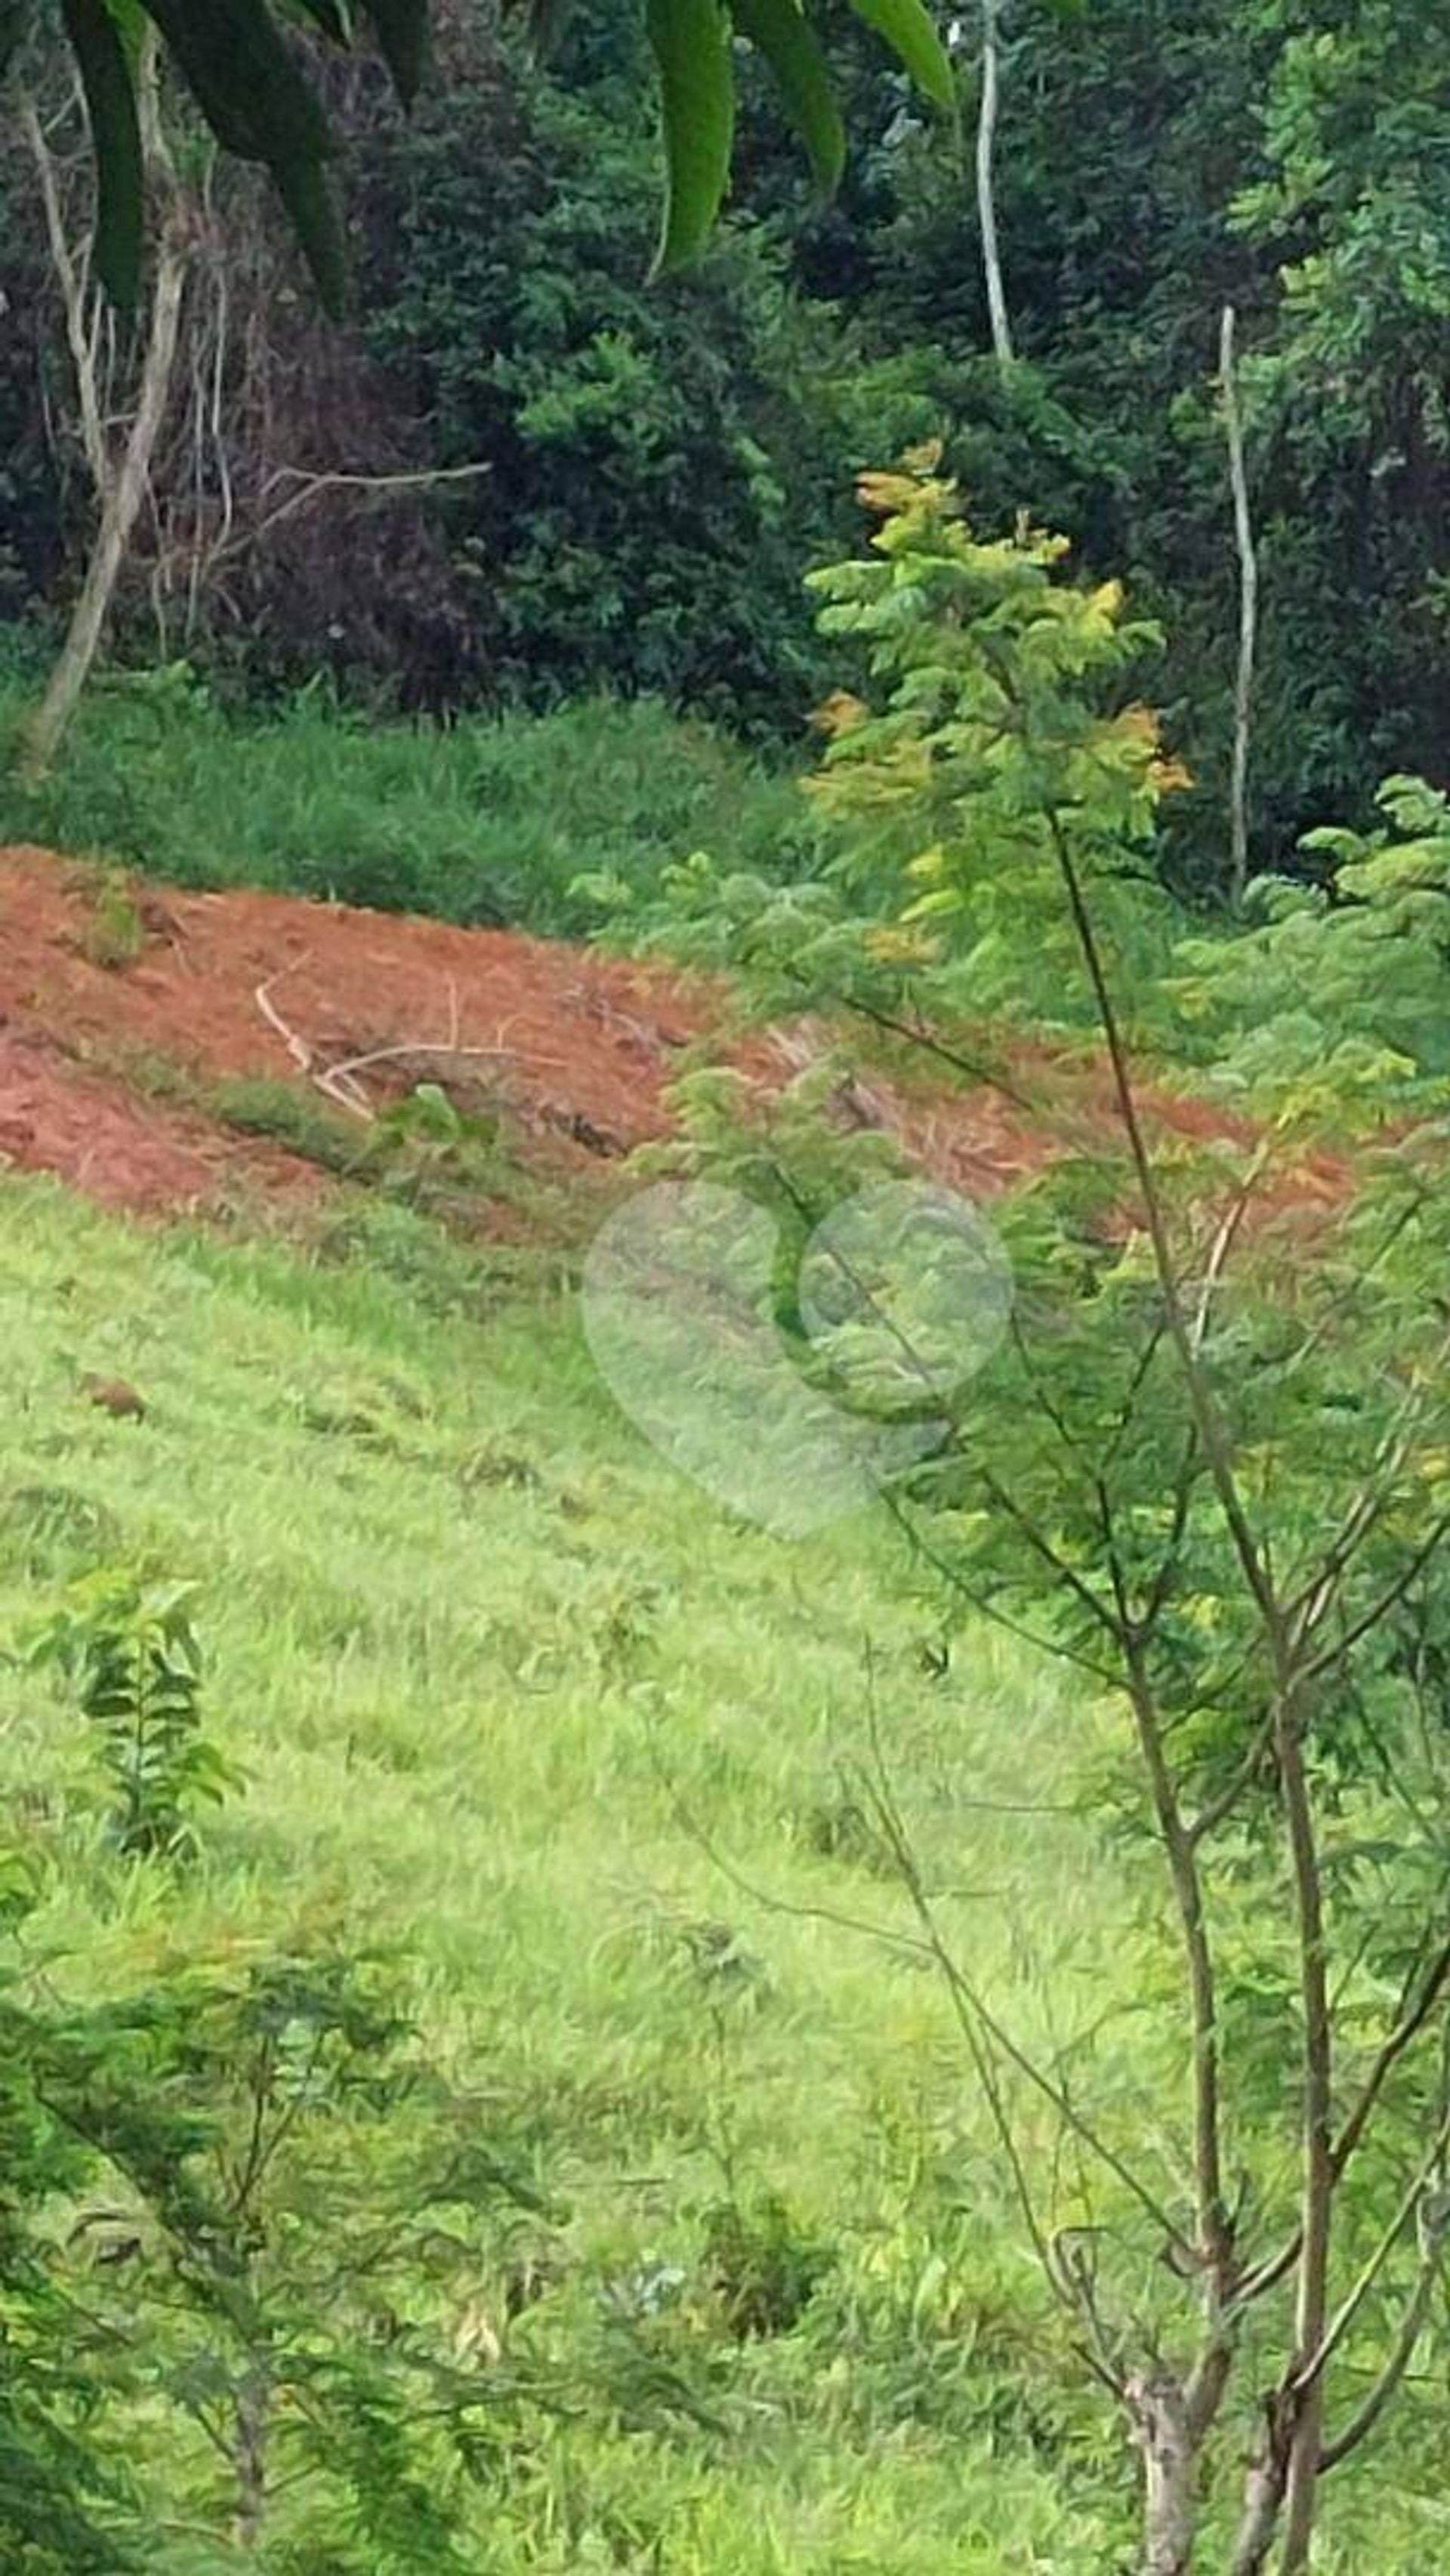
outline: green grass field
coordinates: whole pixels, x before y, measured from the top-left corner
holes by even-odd
[[[0,1521],[7,1612],[33,1607],[96,1556],[197,1581],[210,1731],[247,1776],[186,1870],[123,1862],[106,1845],[93,1748],[62,1690],[0,1667],[0,1771],[48,1892],[26,1942],[69,1994],[125,1993],[167,1958],[207,1961],[321,1937],[401,1953],[421,2046],[478,2100],[480,2127],[527,2165],[541,2206],[485,2223],[449,2297],[501,2317],[503,2275],[524,2256],[546,2285],[509,2330],[508,2355],[568,2375],[578,2402],[528,2420],[469,2528],[479,2570],[878,2571],[1095,2576],[1127,2564],[1133,2466],[1068,2358],[1025,2249],[948,1993],[920,1959],[842,1921],[901,1933],[911,1918],[850,1787],[875,1712],[897,1794],[958,1953],[1024,2042],[1045,2053],[1089,2048],[1099,2116],[1174,2190],[1179,2149],[1144,2128],[1141,1923],[1119,1919],[1117,1867],[1079,1816],[1014,1812],[1071,1800],[1091,1772],[1102,1717],[1009,1639],[962,1636],[939,1672],[940,1617],[883,1528],[866,1521],[792,1548],[730,1522],[647,1450],[596,1384],[567,1293],[492,1281],[411,1218],[363,1225],[346,1254],[110,1222],[44,1183],[4,1183],[0,1331],[11,1432]],[[215,2508],[216,2461],[121,2402],[109,2429],[139,2463],[168,2569],[233,2564],[194,2536]],[[718,2232],[723,2204],[809,2272],[758,2331],[733,2328]],[[1346,2486],[1325,2567],[1396,2567],[1435,2563],[1437,2507],[1416,2505],[1403,2559]],[[307,2485],[278,2497],[271,2568],[352,2566],[310,2550]],[[145,1421],[115,1420],[77,1397],[81,1371],[128,1378],[146,1397]],[[1017,2099],[1027,2139],[1049,2153],[1053,2122]],[[445,2350],[458,2322],[445,2302],[420,2319]]]
[[[732,2421],[730,2441],[688,2425],[610,2426],[607,2413],[547,2439],[480,2565],[613,2564],[604,2538],[623,2518],[664,2554],[626,2562],[696,2568],[1102,2566],[1105,2526],[1078,2511],[1025,2440],[986,2467],[1004,2397],[994,2311],[1039,2303],[991,2222],[993,2184],[947,2004],[930,1976],[831,1923],[749,1900],[732,1868],[772,1899],[904,1922],[898,1893],[831,1847],[854,1830],[837,1767],[862,1751],[867,1639],[904,1793],[934,1849],[977,1886],[948,1907],[975,1950],[1005,1966],[1049,1846],[969,1802],[1019,1794],[1024,1759],[1054,1765],[1065,1715],[1052,1684],[985,1639],[936,1682],[922,1668],[937,1624],[866,1529],[793,1550],[728,1524],[644,1448],[597,1389],[565,1301],[473,1321],[428,1313],[368,1264],[305,1264],[279,1248],[146,1233],[104,1221],[47,1186],[6,1184],[0,1290],[10,1425],[5,1534],[13,1608],[98,1551],[199,1582],[211,1728],[250,1784],[206,1829],[203,1859],[177,1881],[108,1857],[84,1729],[48,1687],[5,1680],[0,1762],[59,1883],[33,1934],[63,1939],[86,1989],[125,1988],[163,1948],[203,1956],[311,1929],[407,1948],[429,2045],[497,2102],[557,2203],[558,2290],[523,2321],[536,2344],[583,2333],[600,2290],[663,2263],[691,2276],[704,2212],[729,2188],[750,2204],[776,2194],[831,2265],[817,2302],[782,2336],[732,2343],[705,2318],[679,2327],[680,2365],[699,2370]],[[83,1368],[127,1376],[146,1393],[146,1421],[116,1421],[76,1399]],[[1092,1892],[1078,1876],[1053,1939],[1092,1938]],[[1000,2557],[1002,2478],[1022,2541]]]

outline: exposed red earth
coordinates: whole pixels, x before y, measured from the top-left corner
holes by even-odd
[[[107,1204],[150,1212],[216,1210],[252,1198],[307,1201],[329,1186],[319,1167],[269,1140],[240,1134],[205,1106],[207,1086],[231,1077],[269,1077],[331,1100],[345,1118],[433,1078],[465,1107],[484,1099],[503,1113],[520,1151],[554,1170],[594,1170],[668,1128],[663,1095],[691,1042],[718,1028],[723,1049],[766,1084],[780,1083],[820,1053],[828,1037],[808,1024],[732,1041],[725,990],[654,965],[626,962],[569,944],[251,892],[141,891],[139,953],[123,964],[97,962],[95,871],[36,848],[0,849],[0,1161],[55,1174]],[[990,1195],[1050,1156],[1064,1131],[1109,1114],[1100,1068],[1042,1058],[1032,1066],[1031,1091],[1048,1084],[1055,1116],[1031,1115],[988,1087],[956,1091],[863,1068],[843,1102],[843,1115],[892,1129],[923,1168],[964,1190]],[[1227,1117],[1158,1095],[1154,1114],[1167,1126],[1232,1134]],[[1326,1166],[1297,1177],[1311,1199],[1337,1196],[1343,1176]]]

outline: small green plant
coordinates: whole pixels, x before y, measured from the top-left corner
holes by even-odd
[[[442,1213],[459,1193],[488,1192],[496,1170],[499,1129],[495,1117],[461,1110],[440,1083],[423,1081],[380,1113],[371,1130],[359,1168],[375,1172],[381,1185],[411,1206],[436,1206]]]
[[[1141,2466],[1142,2570],[1177,2576],[1211,2560],[1248,2576],[1320,2565],[1327,2481],[1399,2408],[1450,2259],[1450,1945],[1446,1941],[1444,1573],[1450,1506],[1440,1028],[1447,813],[1438,790],[1392,781],[1382,833],[1315,835],[1314,852],[1340,863],[1333,897],[1272,895],[1268,928],[1179,958],[1198,971],[1168,991],[1140,919],[1161,797],[1186,783],[1146,705],[1120,702],[1151,631],[1126,621],[1121,587],[1064,582],[1061,542],[1028,528],[985,541],[924,453],[861,488],[881,520],[869,556],[817,576],[826,629],[868,655],[873,701],[838,698],[815,800],[839,831],[867,945],[913,948],[925,1052],[972,1000],[1015,1010],[1042,991],[1059,1026],[1094,1029],[1105,1113],[993,1210],[1016,1277],[1012,1329],[943,1411],[940,1445],[881,1494],[888,1515],[964,1610],[1058,1655],[1120,1719],[1097,1797],[1125,1861],[1121,1940],[1142,1943],[1131,2132],[1111,2055],[1087,2029],[1037,2052],[1006,2026],[943,1925],[926,1830],[902,1816],[868,1674],[867,1814],[955,2010],[1045,2304],[1128,2431]],[[685,1169],[773,1199],[756,1138],[701,1076],[680,1097]],[[1164,1113],[1174,1004],[1210,1027],[1259,1124],[1230,1122],[1200,1099],[1180,1128]],[[775,1139],[792,1200],[813,1198],[840,1155],[833,1133]],[[1163,2167],[1137,2104],[1152,2097],[1174,2144]],[[1158,1081],[1139,1080],[1133,1035],[1154,1030]],[[1386,1118],[1386,1101],[1435,1112],[1419,1129]],[[1235,2497],[1222,2460],[1249,2460]]]
[[[295,1154],[327,1170],[346,1175],[356,1168],[359,1148],[353,1126],[321,1102],[316,1093],[293,1081],[267,1076],[226,1077],[210,1088],[205,1103],[229,1126],[244,1134],[273,1138]]]
[[[82,1712],[99,1733],[102,1763],[116,1794],[110,1825],[119,1849],[129,1856],[176,1858],[194,1853],[197,1839],[189,1810],[202,1801],[218,1805],[240,1777],[201,1730],[201,1653],[190,1611],[193,1585],[145,1583],[130,1573],[104,1569],[73,1584],[60,1604],[29,1631],[23,1651],[31,1668],[56,1667],[75,1684]]]
[[[767,2194],[757,2202],[744,2204],[732,2197],[713,2203],[704,2215],[703,2265],[709,2288],[731,2335],[740,2342],[786,2334],[797,2326],[817,2287],[834,2262],[833,2249],[804,2231],[788,2206],[776,2194]]]
[[[114,864],[102,868],[90,901],[88,916],[80,938],[81,949],[91,963],[110,972],[119,972],[137,962],[145,945],[145,926],[134,882],[128,871]]]

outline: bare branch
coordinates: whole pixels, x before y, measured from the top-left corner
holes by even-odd
[[[924,1538],[892,1490],[883,1488],[879,1499],[909,1545],[972,1609],[1041,1654],[1070,1663],[1097,1681],[1114,1688],[1121,1688],[1121,1674],[1052,1636],[1035,1631],[1000,1608],[988,1594],[970,1584],[951,1560]]]
[[[1440,1517],[1400,1574],[1334,1644],[1322,1650],[1299,1673],[1300,1686],[1307,1687],[1341,1662],[1364,1637],[1372,1632],[1407,1593],[1450,1534],[1450,1514]]]
[[[1054,2108],[1069,2127],[1119,2181],[1189,2262],[1195,2250],[1186,2243],[1181,2230],[1135,2173],[1084,2118],[1063,2088],[1044,2072],[995,2017],[945,1941],[884,1767],[873,1709],[871,1724],[877,1766],[876,1797],[877,1813],[918,1920],[925,1945],[942,1973],[960,2022],[970,2012],[1007,2059]]]
[[[1426,2245],[1419,2270],[1395,2342],[1381,2372],[1353,2416],[1337,2435],[1322,2446],[1320,2456],[1321,2476],[1342,2462],[1368,2438],[1400,2387],[1425,2324],[1441,2264],[1442,2249],[1437,2241]]]
[[[1393,2029],[1379,2051],[1359,2095],[1333,2146],[1332,2159],[1336,2180],[1340,2178],[1360,2142],[1390,2073],[1424,2028],[1450,1981],[1450,1940],[1446,1941],[1433,1959],[1414,2002]]]
[[[1014,352],[997,225],[994,170],[996,135],[1000,106],[1001,43],[1000,0],[981,0],[982,26],[982,66],[976,149],[977,202],[984,274],[993,350],[1000,368],[1011,368]]]
[[[1414,2216],[1432,2179],[1442,2167],[1446,2148],[1450,2143],[1450,2111],[1442,2119],[1432,2144],[1400,2202],[1382,2238],[1324,2332],[1312,2354],[1296,2372],[1290,2385],[1297,2396],[1321,2378],[1330,2358],[1344,2338],[1404,2230]]]
[[[1140,1647],[1134,1645],[1129,1654],[1129,1694],[1159,1833],[1169,1868],[1182,1935],[1189,1986],[1193,2065],[1194,2164],[1199,2251],[1207,2269],[1214,2307],[1221,2308],[1232,2296],[1235,2283],[1234,2231],[1223,2190],[1215,1975],[1193,1839],[1188,1832],[1164,1747],[1159,1713]]]

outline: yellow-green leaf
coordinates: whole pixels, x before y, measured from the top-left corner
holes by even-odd
[[[951,61],[922,0],[850,0],[856,15],[875,30],[895,53],[917,87],[936,104],[950,110],[956,105],[956,85]]]

